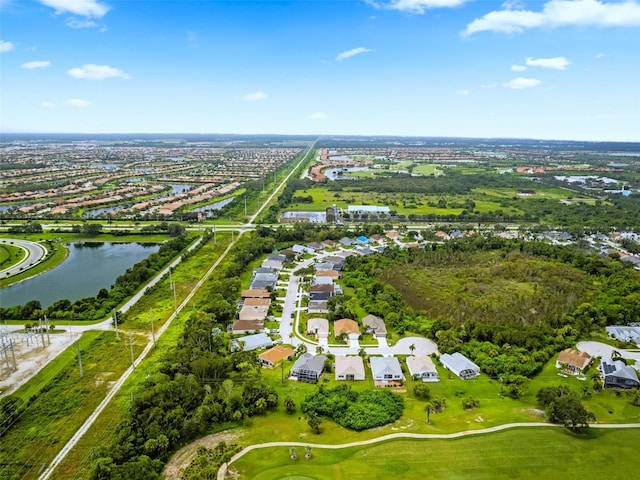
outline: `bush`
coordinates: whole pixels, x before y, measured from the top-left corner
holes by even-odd
[[[424,383],[420,382],[415,384],[414,385],[413,391],[414,395],[417,399],[424,400],[429,400],[431,396],[431,393],[429,387]]]

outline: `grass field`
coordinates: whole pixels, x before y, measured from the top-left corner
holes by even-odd
[[[446,480],[543,479],[547,480],[571,478],[595,479],[605,472],[608,479],[622,479],[635,478],[637,467],[633,461],[615,461],[614,458],[633,458],[637,457],[636,446],[640,440],[640,430],[591,430],[585,435],[574,435],[563,429],[555,428],[526,428],[457,439],[400,440],[387,442],[372,446],[333,450],[313,448],[311,460],[304,459],[304,448],[298,447],[298,459],[294,461],[290,459],[288,446],[252,451],[232,465],[240,474],[240,479],[265,480],[294,478],[298,475],[317,480],[370,480],[396,478],[405,480],[440,479]],[[311,443],[322,441],[316,436],[299,440]]]
[[[435,164],[427,163],[421,163],[413,168],[412,173],[427,176],[433,175],[434,176],[439,176],[444,174],[444,171],[438,168]]]
[[[4,270],[11,267],[24,259],[26,255],[26,251],[22,248],[10,244],[6,244],[2,243],[0,246],[0,269]]]

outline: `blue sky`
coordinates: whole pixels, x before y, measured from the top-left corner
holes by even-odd
[[[640,141],[640,0],[552,0],[495,2],[482,0],[242,1],[0,0],[0,132],[166,133],[263,133],[448,136]]]

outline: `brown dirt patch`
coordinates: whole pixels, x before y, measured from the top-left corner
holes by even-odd
[[[165,480],[180,480],[181,471],[188,466],[195,456],[196,451],[199,446],[212,447],[222,441],[229,443],[235,441],[242,436],[244,432],[240,431],[235,431],[231,432],[225,432],[209,435],[199,439],[183,447],[172,456],[166,466],[163,473]]]

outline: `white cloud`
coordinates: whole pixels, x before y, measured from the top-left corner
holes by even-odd
[[[530,66],[534,66],[544,68],[560,70],[566,70],[567,66],[571,64],[565,57],[543,58],[536,59],[531,57],[526,57],[526,65]]]
[[[324,120],[328,118],[328,117],[325,113],[321,112],[316,112],[309,116],[309,119],[314,120]]]
[[[72,107],[76,107],[81,108],[86,107],[90,105],[90,102],[86,100],[74,98],[75,99],[69,99],[65,101],[65,104]]]
[[[523,71],[527,70],[527,68],[526,66],[518,65],[512,65],[511,68],[512,71]]]
[[[370,52],[373,50],[363,47],[360,47],[337,54],[336,61],[341,61],[350,57],[364,53]]]
[[[75,78],[93,80],[101,80],[111,78],[131,79],[130,75],[117,68],[104,65],[86,64],[86,65],[68,70],[69,75]]]
[[[97,28],[101,27],[101,25],[92,20],[81,20],[71,17],[67,19],[66,24],[68,27],[76,29],[93,28]],[[103,31],[105,28],[103,25],[102,27]]]
[[[468,0],[390,0],[386,1],[370,0],[364,0],[369,4],[377,8],[396,10],[417,14],[423,14],[426,10],[436,8],[448,8],[457,7],[465,3]]]
[[[4,53],[9,52],[15,49],[15,47],[13,43],[9,41],[0,40],[0,53]]]
[[[551,28],[574,25],[581,26],[615,27],[624,26],[640,26],[640,4],[633,0],[625,0],[621,2],[608,2],[597,0],[551,0],[544,4],[542,11],[534,11],[517,8],[517,9],[506,8],[502,10],[494,11],[472,21],[466,28],[463,34],[468,35],[484,31],[490,31],[506,33],[519,33],[531,28]]]
[[[508,88],[519,90],[523,89],[536,87],[542,83],[539,79],[529,78],[518,77],[502,85]]]
[[[35,69],[39,69],[48,67],[52,64],[51,63],[50,61],[30,61],[32,62],[27,62],[21,65],[21,68],[26,69],[32,70]]]
[[[461,90],[456,90],[455,94],[461,96],[465,96],[469,95],[470,91],[467,89],[459,89]]]
[[[47,101],[42,101],[40,105],[43,109],[44,108],[50,109],[55,108],[55,104],[51,102]]]
[[[601,53],[603,52],[599,53],[594,57],[598,59],[604,58],[608,56],[606,53]]]
[[[268,96],[266,93],[259,91],[251,93],[250,93],[243,96],[242,99],[245,101],[250,102],[264,100],[268,98]]]
[[[102,18],[110,9],[109,7],[94,0],[37,0],[41,3],[55,9],[56,14],[69,13],[81,16],[93,18]]]

